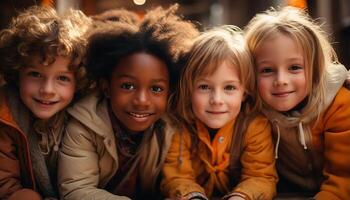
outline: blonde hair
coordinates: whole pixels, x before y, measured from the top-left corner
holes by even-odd
[[[299,46],[303,48],[306,70],[307,91],[309,91],[306,107],[305,105],[301,118],[305,117],[310,113],[317,113],[318,117],[320,116],[321,112],[318,108],[318,104],[323,104],[325,100],[325,68],[334,62],[337,62],[337,58],[334,50],[331,45],[325,32],[321,30],[321,25],[314,21],[305,11],[295,8],[289,7],[285,7],[279,10],[271,9],[263,13],[256,15],[248,24],[245,29],[245,36],[249,48],[254,58],[257,51],[261,46],[264,41],[282,34],[287,36],[294,40]],[[257,94],[256,107],[259,110],[266,106],[260,96]]]
[[[24,67],[35,65],[39,58],[40,64],[45,64],[54,62],[56,56],[70,57],[71,61],[69,68],[74,71],[77,79],[79,90],[88,84],[85,75],[85,70],[81,63],[82,59],[85,55],[87,41],[85,35],[88,29],[91,24],[91,20],[80,11],[76,10],[69,10],[64,16],[59,16],[53,8],[47,7],[39,7],[35,6],[26,10],[13,19],[8,29],[2,30],[0,34],[0,55],[1,71],[7,84],[17,85],[19,70]]]
[[[241,31],[238,27],[232,26],[223,26],[212,29],[203,33],[195,39],[194,44],[190,51],[189,56],[181,77],[180,78],[179,89],[177,99],[177,112],[178,114],[186,124],[194,124],[195,116],[192,110],[191,98],[193,91],[195,82],[202,76],[214,73],[223,62],[228,62],[237,68],[240,80],[245,90],[246,96],[253,97],[252,89],[254,88],[255,82],[254,72],[252,70],[252,63],[251,56],[247,47]]]

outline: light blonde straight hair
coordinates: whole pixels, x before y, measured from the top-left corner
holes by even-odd
[[[330,64],[338,62],[335,52],[330,43],[327,35],[321,28],[321,24],[319,24],[315,21],[303,10],[291,7],[285,7],[279,10],[270,9],[261,14],[257,14],[248,24],[245,29],[245,37],[247,41],[249,49],[254,57],[264,41],[278,36],[282,34],[291,38],[303,49],[306,72],[305,77],[306,75],[307,90],[309,94],[307,98],[307,103],[304,108],[301,117],[303,119],[311,113],[317,113],[317,118],[319,118],[321,114],[321,110],[317,109],[319,104],[325,104],[325,80],[325,70]],[[264,107],[270,108],[263,102],[259,94],[257,96],[256,107],[259,111]],[[258,94],[257,86],[255,84],[255,90]],[[257,72],[255,66],[255,74]]]

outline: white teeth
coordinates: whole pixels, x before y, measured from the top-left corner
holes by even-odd
[[[55,103],[57,102],[51,101],[50,101],[36,100],[39,102],[43,104],[50,105]]]
[[[141,118],[146,117],[152,115],[150,114],[138,114],[133,112],[129,112],[129,114],[137,118]]]

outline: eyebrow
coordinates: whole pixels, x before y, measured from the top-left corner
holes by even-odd
[[[302,61],[304,60],[303,57],[299,56],[294,56],[296,57],[292,57],[285,59],[288,61]],[[257,59],[257,63],[267,63],[271,62],[272,59],[268,58],[269,59]]]
[[[137,79],[135,78],[137,77],[126,74],[120,74],[115,77],[120,78],[124,78]],[[151,82],[167,82],[169,81],[163,78],[158,78],[158,79],[156,78],[151,80],[153,81]]]
[[[23,68],[28,71],[28,70],[41,71],[42,69],[42,67],[36,67],[38,66],[34,67],[28,67],[30,66]],[[62,70],[58,71],[58,73],[63,74],[67,74],[74,73],[74,70],[69,70],[69,69],[67,70]],[[45,65],[44,67],[46,67]]]
[[[304,59],[303,58],[298,56],[299,57],[294,57],[286,59],[289,61],[303,61]]]
[[[230,80],[224,81],[224,83],[241,83],[241,81],[239,80],[232,80],[234,79]],[[211,80],[209,79],[204,78],[200,78],[199,80],[198,78],[196,82],[201,82],[199,81],[207,82],[211,82]]]

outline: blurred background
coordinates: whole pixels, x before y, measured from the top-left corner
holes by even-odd
[[[265,10],[271,7],[293,6],[301,8],[307,9],[312,17],[326,24],[323,28],[331,35],[333,45],[338,55],[340,62],[344,64],[349,70],[350,66],[350,0],[0,0],[0,29],[6,28],[12,17],[15,16],[22,10],[33,5],[45,5],[54,7],[59,12],[63,12],[70,8],[81,9],[86,15],[94,15],[110,9],[119,8],[125,8],[133,11],[142,17],[146,10],[158,6],[167,7],[175,3],[179,4],[179,12],[186,19],[196,21],[200,29],[204,29],[208,27],[225,24],[232,24],[243,28],[252,17],[257,13]]]

